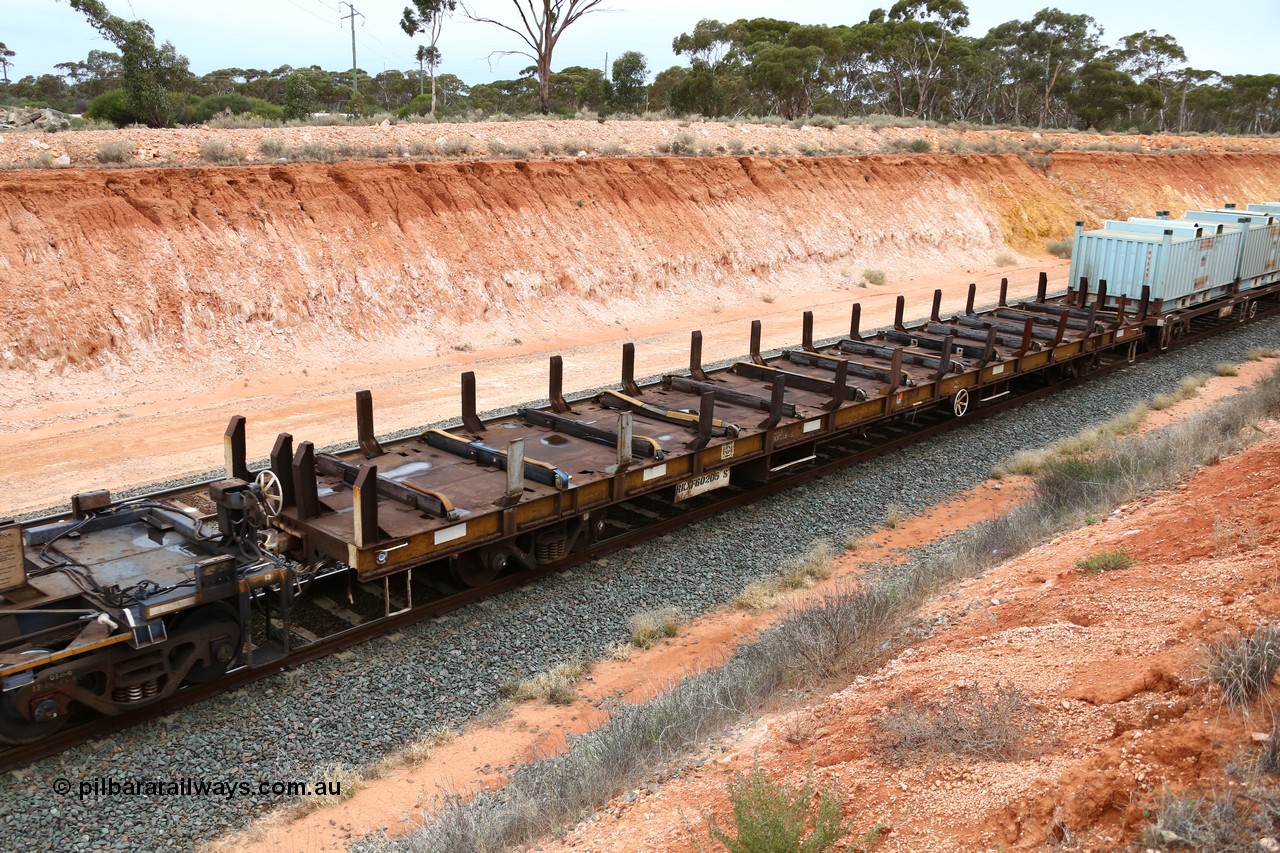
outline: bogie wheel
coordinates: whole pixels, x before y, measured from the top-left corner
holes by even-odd
[[[970,396],[967,389],[961,388],[953,395],[952,402],[952,407],[955,417],[959,418],[965,416],[969,410],[970,406]]]
[[[58,732],[67,722],[66,709],[56,699],[48,698],[36,701],[30,711],[33,719],[28,719],[19,707],[19,702],[29,701],[20,689],[0,693],[0,743],[11,745],[23,745],[37,742]],[[43,649],[32,653],[47,654]]]
[[[207,663],[196,663],[187,673],[184,680],[190,683],[202,684],[217,680],[226,674],[231,665],[239,654],[243,641],[243,633],[238,616],[231,606],[222,601],[198,608],[183,615],[175,625],[171,639],[178,645],[188,641],[211,647],[213,659]]]
[[[463,586],[473,588],[482,586],[494,580],[507,568],[510,558],[505,548],[483,548],[477,551],[460,555],[450,561],[450,573],[455,582]]]
[[[1248,319],[1252,320],[1252,319],[1256,318],[1258,308],[1256,301],[1250,301],[1249,303],[1247,315]]]

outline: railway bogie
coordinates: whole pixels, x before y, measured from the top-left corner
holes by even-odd
[[[848,336],[822,345],[814,343],[812,314],[804,314],[800,345],[769,356],[761,352],[761,326],[753,322],[746,357],[721,369],[703,367],[701,334],[692,333],[688,368],[641,385],[634,375],[634,348],[623,346],[619,385],[584,399],[566,400],[559,356],[551,358],[547,405],[482,420],[475,375],[462,374],[460,422],[394,442],[377,439],[370,392],[356,394],[356,443],[350,451],[326,452],[284,433],[276,438],[266,468],[253,473],[247,463],[245,418],[233,418],[224,435],[224,476],[200,486],[118,503],[101,490],[75,496],[71,513],[22,524],[0,524],[0,742],[38,743],[77,716],[124,714],[234,673],[286,665],[300,652],[523,581],[589,554],[730,503],[732,499],[868,453],[925,424],[945,424],[1170,345],[1181,335],[1254,316],[1260,299],[1274,303],[1280,286],[1273,276],[1176,311],[1160,311],[1148,288],[1130,293],[1087,282],[1051,298],[1043,273],[1034,299],[1010,304],[1004,282],[995,308],[978,311],[972,284],[964,311],[943,317],[939,290],[926,320],[907,324],[900,296],[891,327],[864,335],[859,305],[853,306]]]

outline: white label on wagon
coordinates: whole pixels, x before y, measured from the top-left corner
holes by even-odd
[[[991,368],[991,375],[998,375],[1004,372],[1006,366],[1002,364],[998,364]]]
[[[467,532],[467,524],[464,522],[460,524],[438,530],[434,534],[434,544],[439,545],[454,541],[465,537]]]
[[[645,482],[665,476],[667,472],[667,467],[665,463],[663,464],[644,469],[643,474],[643,481]]]
[[[803,428],[803,433],[807,434],[819,430],[821,427],[821,419],[816,419],[804,423]]]
[[[692,480],[677,484],[675,488],[675,501],[682,501],[700,494],[729,485],[731,472],[727,469],[722,469],[717,471],[700,476]]]
[[[146,610],[146,619],[152,619],[164,614],[180,610],[198,603],[198,595],[191,595],[159,604],[149,606]]]

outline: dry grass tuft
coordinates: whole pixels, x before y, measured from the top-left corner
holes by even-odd
[[[750,582],[734,600],[734,604],[741,608],[754,611],[760,611],[772,609],[778,604],[780,589],[780,579],[775,575],[770,575]]]
[[[1280,622],[1259,626],[1252,634],[1223,638],[1213,643],[1208,650],[1208,659],[1205,665],[1207,678],[1221,688],[1227,705],[1236,710],[1245,710],[1252,701],[1265,693],[1280,663]]]
[[[501,692],[505,697],[518,702],[540,700],[563,705],[570,704],[578,698],[576,683],[588,670],[588,665],[584,661],[574,660],[555,665],[550,670],[523,681],[501,685]]]
[[[647,649],[651,647],[660,639],[664,637],[670,638],[678,635],[687,617],[674,607],[665,607],[635,614],[627,622],[631,635],[632,644],[638,648]]]

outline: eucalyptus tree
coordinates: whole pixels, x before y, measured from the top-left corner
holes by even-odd
[[[538,84],[539,109],[545,115],[550,109],[551,64],[554,50],[566,29],[588,14],[604,10],[600,8],[604,0],[509,0],[515,6],[518,23],[510,23],[501,19],[484,16],[467,6],[463,7],[465,15],[473,21],[494,25],[515,35],[526,45],[526,49],[494,51],[499,55],[521,55],[533,60]]]
[[[1110,57],[1118,69],[1132,75],[1136,81],[1152,86],[1161,94],[1157,111],[1159,131],[1166,129],[1166,108],[1168,100],[1176,85],[1176,73],[1187,61],[1185,51],[1172,36],[1159,34],[1153,28],[1124,37]]]
[[[171,124],[178,110],[170,92],[180,91],[188,86],[192,78],[186,57],[178,54],[170,41],[156,47],[153,28],[144,20],[129,21],[112,14],[100,0],[70,0],[71,7],[84,15],[92,27],[121,51],[121,85],[125,94],[125,104],[133,118],[152,127],[162,127]]]
[[[416,56],[421,66],[425,61],[431,80],[431,115],[434,119],[436,112],[436,69],[440,62],[442,55],[437,45],[442,31],[444,20],[458,8],[458,0],[412,0],[412,5],[404,8],[400,24],[404,32],[411,37],[421,32],[428,36],[428,45],[419,46]],[[420,95],[422,87],[420,77]]]

